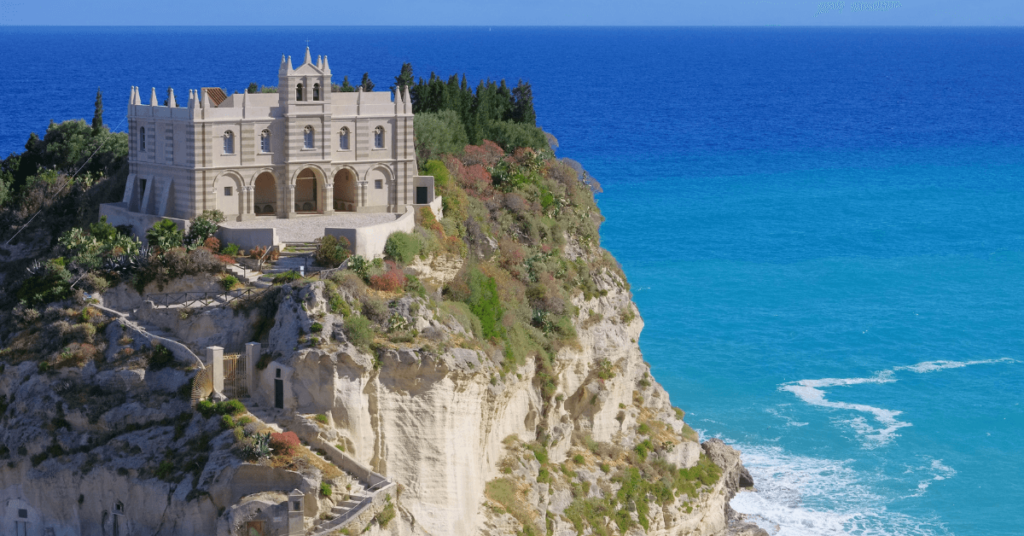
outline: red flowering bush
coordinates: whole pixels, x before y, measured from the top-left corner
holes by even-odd
[[[271,433],[270,444],[275,454],[287,456],[291,456],[294,452],[296,447],[300,446],[300,442],[297,436],[294,432],[285,432],[281,433]]]
[[[464,153],[461,159],[467,166],[478,165],[485,167],[491,167],[504,157],[505,153],[501,147],[492,141],[486,140],[479,146],[467,145],[464,149]]]
[[[213,237],[209,237],[204,241],[203,246],[215,253],[220,251],[221,245],[219,239]]]
[[[386,261],[387,269],[383,274],[369,276],[370,287],[378,290],[391,292],[403,288],[406,280],[405,275],[395,262],[391,261]]]

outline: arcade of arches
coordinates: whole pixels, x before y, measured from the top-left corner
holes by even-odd
[[[310,168],[306,168],[299,172],[295,182],[295,194],[294,209],[296,213],[313,213],[322,212],[322,208],[319,204],[318,182],[316,173]]]
[[[348,169],[338,171],[334,178],[333,199],[333,207],[335,211],[355,211],[357,204],[357,180],[353,171]]]
[[[262,172],[256,179],[254,183],[254,205],[253,214],[260,216],[275,216],[277,208],[277,190],[275,177],[269,172]]]

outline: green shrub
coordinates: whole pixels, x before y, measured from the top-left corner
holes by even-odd
[[[181,231],[172,220],[164,218],[153,225],[146,233],[146,237],[150,246],[164,252],[168,251],[173,248],[180,247],[183,242],[183,236]]]
[[[550,483],[552,479],[549,471],[545,468],[540,468],[537,478],[537,482],[542,483]]]
[[[642,423],[638,426],[637,431],[638,433],[644,435],[649,435],[650,433],[650,428],[646,423]]]
[[[160,463],[154,473],[157,478],[161,480],[167,481],[174,472],[175,468],[175,464],[170,460],[164,460],[160,462]]]
[[[313,333],[318,333],[322,332],[323,328],[322,324],[318,323],[319,322],[315,322],[311,324],[310,328],[310,332]]]
[[[326,425],[329,421],[328,417],[324,414],[317,414],[315,417],[316,422]]]
[[[217,411],[222,414],[235,416],[234,415],[247,412],[245,407],[239,400],[230,400],[218,403]]]
[[[225,290],[229,291],[240,285],[240,282],[236,276],[230,274],[223,276],[220,282]]]
[[[544,464],[548,463],[548,454],[547,449],[542,446],[538,444],[527,445],[527,448],[532,451],[535,457],[539,463]]]
[[[239,246],[234,244],[229,243],[221,248],[220,253],[224,255],[231,256],[237,256],[240,250]]]
[[[360,347],[366,347],[373,342],[374,334],[371,322],[366,317],[353,315],[344,321],[344,330],[350,342],[354,345]]]
[[[230,415],[224,414],[221,418],[221,423],[222,429],[226,430],[230,429],[235,428],[236,424]]]
[[[234,416],[247,411],[245,407],[239,400],[231,400],[214,403],[204,399],[197,404],[196,409],[204,418],[209,418],[216,414],[227,416]]]
[[[395,232],[388,237],[385,245],[384,252],[386,257],[402,264],[410,264],[420,252],[421,245],[419,239],[416,235],[403,232]]]
[[[415,134],[415,148],[418,158],[421,162],[445,154],[459,154],[469,142],[465,127],[456,112],[452,110],[441,110],[436,112],[417,112],[414,126]]]
[[[498,293],[495,279],[485,275],[476,268],[470,271],[468,282],[469,294],[467,302],[471,311],[480,320],[482,336],[488,339],[499,337],[505,333],[501,323],[504,312]]]
[[[207,239],[213,236],[216,232],[219,224],[225,220],[224,214],[218,210],[207,210],[202,213],[191,220],[190,222],[188,235],[183,239],[185,243],[201,245],[205,243]]]
[[[585,458],[580,454],[575,454],[572,459],[575,464],[580,465],[584,464],[585,462]]]
[[[385,500],[385,506],[374,518],[381,528],[386,528],[390,522],[396,517],[396,511],[389,495]]]
[[[602,472],[606,473],[606,474],[610,472],[611,468],[610,464],[608,463],[600,463],[599,466]]]
[[[350,256],[351,252],[351,246],[347,238],[343,237],[335,237],[331,235],[326,235],[318,240],[317,248],[314,254],[314,261],[317,266],[336,268]]]
[[[332,487],[328,482],[320,482],[320,492],[322,496],[327,497],[331,497],[333,492]]]
[[[358,275],[362,279],[365,281],[369,276],[370,262],[360,255],[353,255],[349,261],[348,268]]]
[[[152,352],[149,359],[149,368],[153,370],[159,370],[167,367],[171,365],[175,362],[175,358],[172,352],[164,346],[159,344],[154,344]]]
[[[637,444],[634,448],[634,450],[641,461],[645,461],[650,451],[653,450],[653,445],[649,439],[645,439],[645,440]]]
[[[302,279],[302,277],[297,271],[292,270],[277,274],[273,277],[272,282],[275,285],[292,283],[293,282]]]

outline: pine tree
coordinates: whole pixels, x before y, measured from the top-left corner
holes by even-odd
[[[369,92],[373,90],[375,84],[371,80],[367,72],[363,75],[362,79],[361,86],[365,92]]]
[[[251,82],[247,88],[246,93],[253,94],[257,93],[259,92],[259,88],[257,84],[255,82]]]
[[[411,63],[403,63],[400,74],[395,79],[395,84],[391,86],[391,90],[402,89],[413,86],[414,82],[413,71]]]
[[[512,92],[515,102],[512,120],[519,123],[524,123],[532,126],[536,126],[536,114],[533,107],[532,89],[529,83],[525,83],[520,79],[517,85]]]
[[[342,85],[332,83],[332,92],[355,92],[356,88],[349,83],[347,76],[344,76]]]
[[[94,115],[92,122],[92,130],[94,135],[101,131],[103,124],[102,114],[103,114],[102,94],[99,87],[96,95]]]

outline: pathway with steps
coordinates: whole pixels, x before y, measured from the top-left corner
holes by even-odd
[[[271,428],[279,432],[292,431],[305,443],[311,446],[310,450],[349,477],[351,485],[344,490],[337,490],[337,498],[328,519],[316,519],[307,536],[326,536],[347,526],[373,505],[379,494],[393,494],[396,484],[382,475],[375,473],[319,437],[319,427],[312,421],[298,415],[292,410],[258,407],[250,398],[243,402],[249,412]],[[124,328],[146,338],[152,343],[160,343],[172,350],[178,359],[186,362],[190,361],[200,368],[205,368],[203,361],[185,345],[168,334],[136,320],[133,312],[126,313],[100,305],[95,305],[100,310],[115,315]],[[331,456],[340,457],[337,462],[322,452],[332,451]],[[344,468],[351,467],[351,471]]]
[[[381,481],[372,485],[351,472],[344,469],[319,450],[335,447],[325,444],[322,449],[317,449],[310,438],[318,435],[319,427],[314,423],[288,410],[273,408],[260,408],[248,403],[246,409],[268,426],[281,431],[292,431],[318,456],[327,463],[333,465],[350,477],[350,488],[335,491],[338,497],[328,519],[316,519],[311,529],[307,532],[307,536],[326,536],[345,527],[371,506],[376,495],[393,487],[394,483],[380,475],[370,472]],[[338,451],[343,456],[348,456]]]

